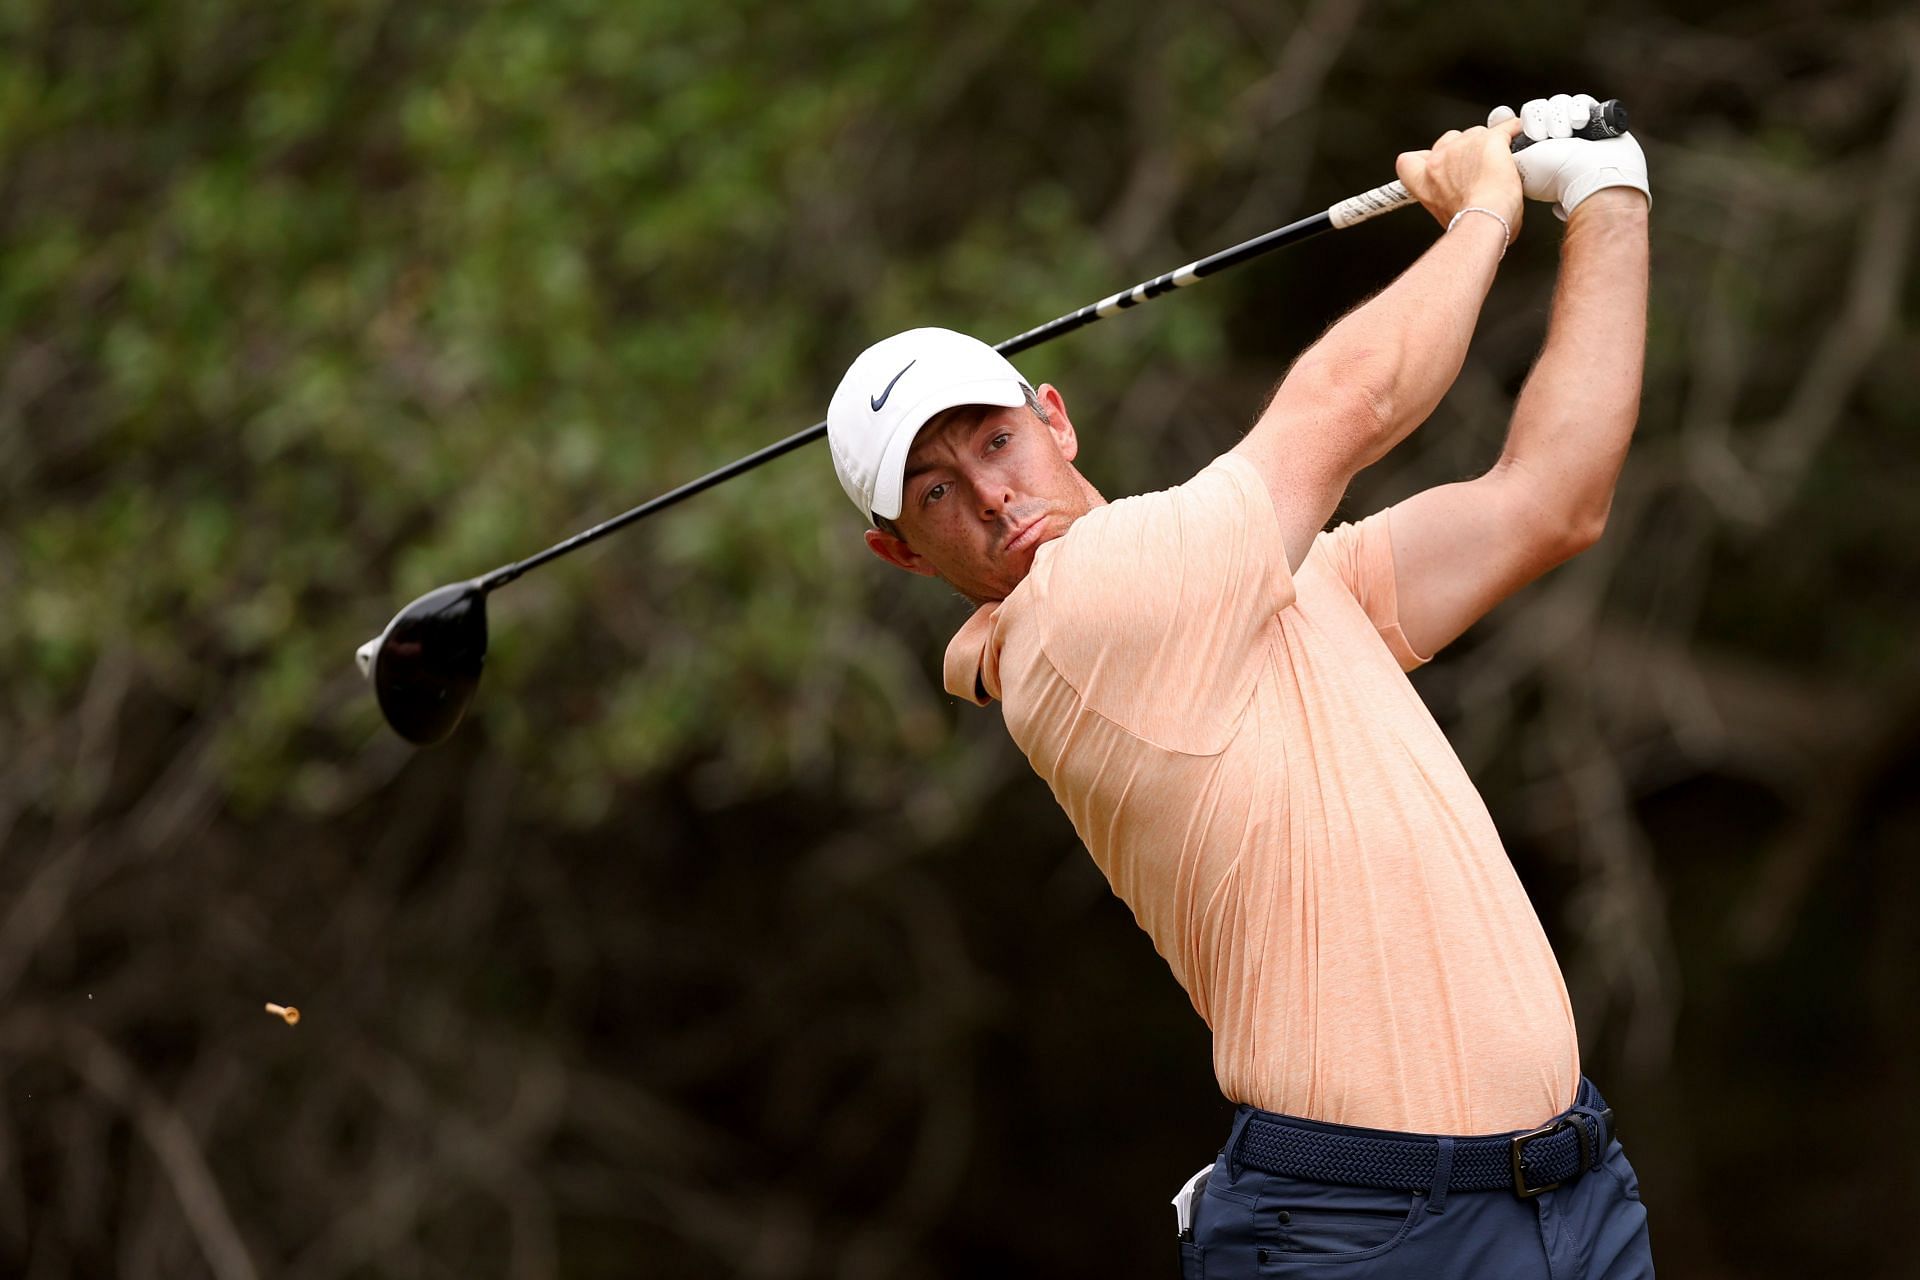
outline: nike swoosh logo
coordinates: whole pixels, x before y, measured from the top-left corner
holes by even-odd
[[[893,388],[904,374],[917,362],[917,357],[893,376],[881,394],[877,397],[869,397],[870,408],[875,412],[880,411],[889,397]]]

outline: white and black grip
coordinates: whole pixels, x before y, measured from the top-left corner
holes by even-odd
[[[1398,209],[1415,201],[1402,183],[1397,180],[1339,202],[1326,211],[1333,229],[1343,229]],[[1628,131],[1628,111],[1620,101],[1611,99],[1599,104],[1594,110],[1588,124],[1573,132],[1572,137],[1595,141],[1617,137]],[[1519,152],[1535,142],[1523,134],[1514,140],[1512,151]]]

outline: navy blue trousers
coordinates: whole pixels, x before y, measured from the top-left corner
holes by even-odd
[[[1235,1166],[1229,1159],[1249,1118],[1258,1115],[1287,1125],[1339,1129],[1241,1106],[1230,1138],[1193,1210],[1192,1239],[1180,1242],[1184,1280],[1549,1280],[1651,1280],[1654,1274],[1647,1223],[1637,1179],[1618,1141],[1609,1142],[1598,1169],[1529,1200],[1510,1190],[1385,1191],[1305,1181]]]

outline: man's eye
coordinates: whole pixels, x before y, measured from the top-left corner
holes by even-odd
[[[948,487],[944,482],[930,487],[923,495],[922,504],[929,505],[937,501],[941,498]]]
[[[1003,432],[994,436],[990,442],[990,449],[998,449],[1004,446],[1010,438],[1010,433]]]

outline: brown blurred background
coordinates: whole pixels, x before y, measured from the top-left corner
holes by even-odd
[[[937,659],[964,606],[868,558],[822,450],[786,459],[496,596],[487,685],[451,743],[416,754],[384,730],[350,655],[414,594],[492,567],[816,419],[851,355],[895,327],[942,323],[994,339],[1390,178],[1395,153],[1533,95],[1579,89],[1628,101],[1654,173],[1654,306],[1641,432],[1604,542],[1504,608],[1416,678],[1493,807],[1574,989],[1587,1067],[1619,1109],[1667,1277],[1915,1276],[1904,1228],[1920,1208],[1920,1096],[1912,1052],[1920,983],[1920,466],[1914,243],[1920,162],[1920,27],[1900,5],[1430,5],[1362,0],[1046,7],[1025,0],[256,4],[23,2],[0,8],[0,1274],[33,1277],[1165,1276],[1175,1268],[1169,1195],[1225,1133],[1203,1027],[999,725],[940,692]],[[1176,484],[1232,443],[1296,351],[1432,241],[1431,221],[1409,212],[1286,253],[1022,358],[1073,404],[1091,479],[1110,495]],[[1355,486],[1348,515],[1487,466],[1544,326],[1560,226],[1534,205],[1453,394],[1419,435]]]

